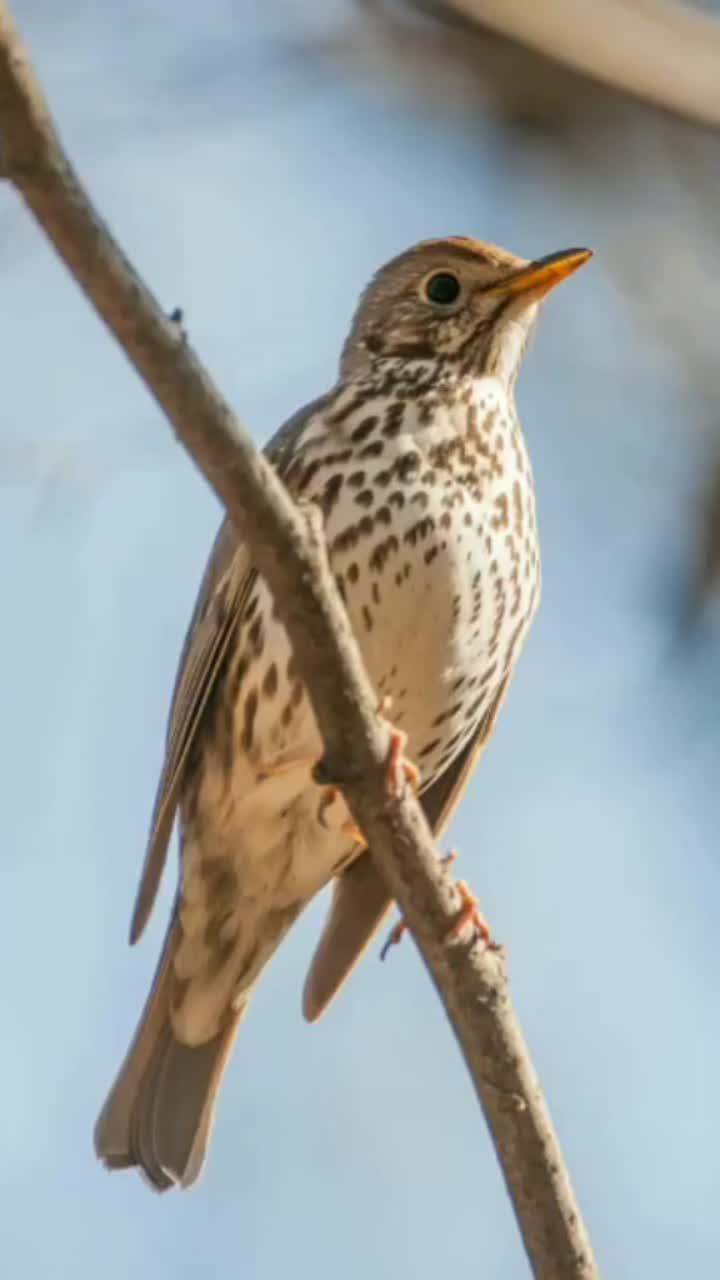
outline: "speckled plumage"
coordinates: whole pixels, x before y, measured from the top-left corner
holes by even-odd
[[[531,470],[513,401],[514,381],[541,296],[590,255],[576,250],[531,265],[477,241],[426,242],[384,267],[361,300],[333,391],[290,421],[268,449],[293,496],[316,502],[323,511],[331,564],[378,697],[391,698],[392,722],[408,734],[408,754],[421,770],[421,795],[433,827],[444,826],[479,749],[487,738],[539,599],[540,568]],[[98,1154],[111,1168],[137,1164],[157,1188],[193,1182],[204,1160],[217,1091],[237,1028],[262,969],[304,906],[335,876],[335,902],[305,988],[305,1016],[318,1017],[363,949],[390,904],[370,860],[355,840],[344,802],[313,781],[312,768],[323,751],[318,729],[270,594],[226,522],[216,541],[180,665],[163,774],[132,932],[134,940],[143,929],[159,880],[175,810],[181,811],[182,879],[159,971],[136,1037],[95,1129]],[[435,303],[432,292],[452,294],[449,277],[459,284],[459,297]]]

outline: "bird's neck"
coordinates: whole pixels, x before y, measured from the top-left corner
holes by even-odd
[[[514,368],[506,367],[498,352],[498,358],[491,367],[472,367],[453,359],[443,358],[426,359],[388,358],[380,359],[347,381],[340,384],[349,394],[361,396],[395,397],[415,401],[420,407],[424,402],[434,405],[462,400],[467,403],[481,397],[484,386],[492,387],[514,414]]]

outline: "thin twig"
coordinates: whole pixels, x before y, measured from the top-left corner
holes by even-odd
[[[219,496],[275,596],[315,710],[330,770],[336,767],[354,817],[365,834],[394,898],[398,901],[443,1000],[489,1123],[535,1275],[548,1280],[585,1280],[598,1274],[589,1242],[523,1037],[509,1000],[502,956],[488,949],[448,941],[462,902],[442,866],[415,796],[389,797],[385,780],[389,730],[376,713],[376,703],[327,564],[322,530],[291,502],[280,482],[254,447],[184,339],[142,283],[90,203],[61,146],[36,79],[5,4],[0,0],[0,142],[5,170],[57,250],[170,419],[179,438]]]

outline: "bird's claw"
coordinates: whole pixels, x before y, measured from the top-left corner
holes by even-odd
[[[416,765],[404,756],[404,751],[407,744],[407,734],[397,728],[391,727],[390,748],[388,756],[386,778],[388,794],[398,796],[402,793],[404,783],[410,785],[416,792],[419,788],[421,779],[420,772]]]
[[[400,943],[408,927],[403,917],[398,921],[391,929],[380,951],[380,958],[383,962],[392,947]]]
[[[462,907],[459,917],[448,933],[447,940],[454,941],[458,939],[467,925],[472,925],[485,946],[494,947],[489,927],[479,909],[479,902],[465,880],[456,881],[456,887],[462,900]]]
[[[462,914],[450,932],[449,937],[453,938],[460,933],[467,923],[471,920],[475,923],[481,936],[487,945],[492,945],[490,932],[486,923],[479,912],[477,900],[471,892],[465,881],[459,881],[457,887],[463,900]],[[402,916],[390,931],[380,951],[380,959],[384,961],[391,948],[400,943],[408,928],[406,921]],[[456,850],[451,850],[440,858],[440,863],[446,870],[457,861],[459,854]]]

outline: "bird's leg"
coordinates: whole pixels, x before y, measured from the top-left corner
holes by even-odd
[[[420,771],[413,762],[405,758],[404,751],[407,744],[407,734],[392,724],[387,717],[392,707],[392,695],[385,694],[381,697],[377,710],[377,714],[388,721],[391,735],[387,766],[387,789],[389,794],[398,796],[401,792],[403,781],[417,791],[421,781]]]
[[[463,905],[459,918],[453,926],[448,935],[449,940],[456,940],[468,924],[473,925],[483,943],[487,946],[494,947],[489,927],[479,909],[479,902],[465,880],[456,881],[456,887],[461,897]]]
[[[407,734],[395,727],[391,726],[390,748],[387,765],[387,788],[389,794],[397,796],[402,793],[403,783],[409,784],[416,792],[419,788],[421,779],[420,771],[415,764],[404,756],[404,751],[407,744]]]
[[[496,945],[493,940],[487,923],[480,912],[478,900],[465,881],[461,880],[455,883],[463,903],[460,915],[448,934],[448,940],[456,940],[468,924],[472,924],[485,945],[494,949]],[[407,923],[402,917],[390,931],[381,949],[380,959],[384,960],[391,947],[399,943],[407,930]],[[453,865],[459,856],[456,851],[451,851],[440,859],[441,865],[446,869]]]
[[[420,772],[414,764],[405,758],[403,753],[407,742],[407,734],[390,724],[391,738],[387,766],[387,788],[389,794],[397,795],[401,793],[403,782],[409,783],[415,790],[419,788],[421,777]],[[328,811],[339,797],[339,789],[334,780],[330,782],[325,758],[321,757],[315,764],[313,770],[314,780],[320,785],[326,785],[326,790],[317,812],[317,820],[326,830],[330,825],[327,819]],[[367,849],[367,841],[355,822],[350,819],[342,824],[341,830],[353,839],[353,842]],[[392,700],[388,694],[382,696],[377,708],[377,714],[385,719],[391,708]]]
[[[399,944],[407,930],[408,926],[404,918],[402,916],[390,931],[381,949],[380,955],[380,959],[384,960],[392,946]],[[456,851],[452,851],[441,857],[440,862],[443,867],[447,869],[455,863],[459,855]]]

